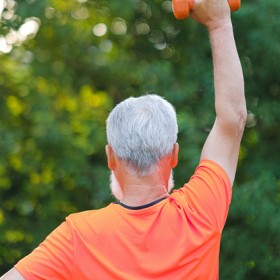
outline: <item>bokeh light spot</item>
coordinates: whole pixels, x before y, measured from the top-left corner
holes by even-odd
[[[125,21],[124,20],[120,18],[115,18],[117,19],[114,19],[112,23],[111,28],[112,33],[114,33],[116,35],[122,35],[126,34],[127,30],[127,26]]]
[[[100,37],[104,36],[107,32],[107,27],[104,23],[100,23],[96,25],[93,28],[93,33],[95,36]]]
[[[12,46],[9,44],[7,42],[5,38],[6,37],[0,36],[0,53],[8,53],[12,50]]]
[[[39,29],[40,25],[40,20],[37,18],[27,18],[23,24],[20,27],[18,31],[20,37],[24,40],[28,38],[29,37],[34,37],[37,33]]]

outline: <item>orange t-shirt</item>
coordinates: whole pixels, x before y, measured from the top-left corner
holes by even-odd
[[[57,228],[30,254],[17,263],[15,267],[26,280],[45,279],[74,279],[81,280],[85,279],[108,280],[115,279],[136,280],[158,279],[165,280],[186,280],[214,280],[218,279],[219,269],[219,255],[221,235],[226,219],[231,198],[231,184],[224,170],[217,164],[209,160],[205,160],[200,163],[190,181],[181,188],[173,191],[169,197],[148,205],[135,208],[113,203],[102,209],[87,211],[71,215]]]

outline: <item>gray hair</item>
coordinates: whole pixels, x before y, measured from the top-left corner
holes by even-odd
[[[107,141],[119,159],[125,162],[127,171],[141,177],[149,175],[155,171],[160,160],[172,152],[177,139],[178,128],[175,109],[168,101],[157,95],[147,95],[135,98],[131,97],[118,104],[112,111],[108,117],[106,129],[107,133]]]

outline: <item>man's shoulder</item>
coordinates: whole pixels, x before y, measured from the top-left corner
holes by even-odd
[[[225,170],[217,163],[213,161],[209,160],[202,160],[198,165],[195,170],[195,171],[191,177],[188,182],[187,182],[181,187],[177,189],[172,192],[171,197],[175,199],[179,199],[187,200],[194,196],[198,198],[205,195],[208,191],[211,198],[216,192],[217,193],[221,193],[222,189],[226,193],[225,196],[231,196],[232,189],[230,181],[228,176]]]
[[[213,179],[215,179],[219,181],[223,181],[223,182],[227,187],[231,187],[231,184],[228,175],[222,166],[221,166],[216,162],[211,160],[205,159],[201,161],[200,161],[189,181],[189,182],[184,184],[184,188],[186,186],[196,179],[199,179],[205,181],[213,181]]]

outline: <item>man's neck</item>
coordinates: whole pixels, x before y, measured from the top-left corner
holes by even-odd
[[[161,170],[150,175],[145,177],[136,177],[131,174],[125,174],[121,181],[122,185],[123,197],[120,201],[122,203],[129,206],[139,206],[148,204],[162,198],[169,196],[169,192],[173,185],[173,179],[172,172],[169,168],[165,173]]]
[[[153,202],[157,200],[168,196],[169,194],[167,190],[167,186],[162,184],[155,184],[151,185],[143,184],[131,184],[129,185],[125,185],[124,188],[124,193],[123,198],[120,202],[128,206],[140,206],[148,204]]]
[[[168,196],[170,191],[173,187],[173,177],[172,170],[170,162],[170,157],[166,157],[160,161],[154,173],[146,176],[141,177],[128,171],[125,165],[123,165],[121,161],[115,167],[111,174],[111,188],[112,192],[117,198],[120,202],[128,206],[140,206],[148,204],[164,197]]]

